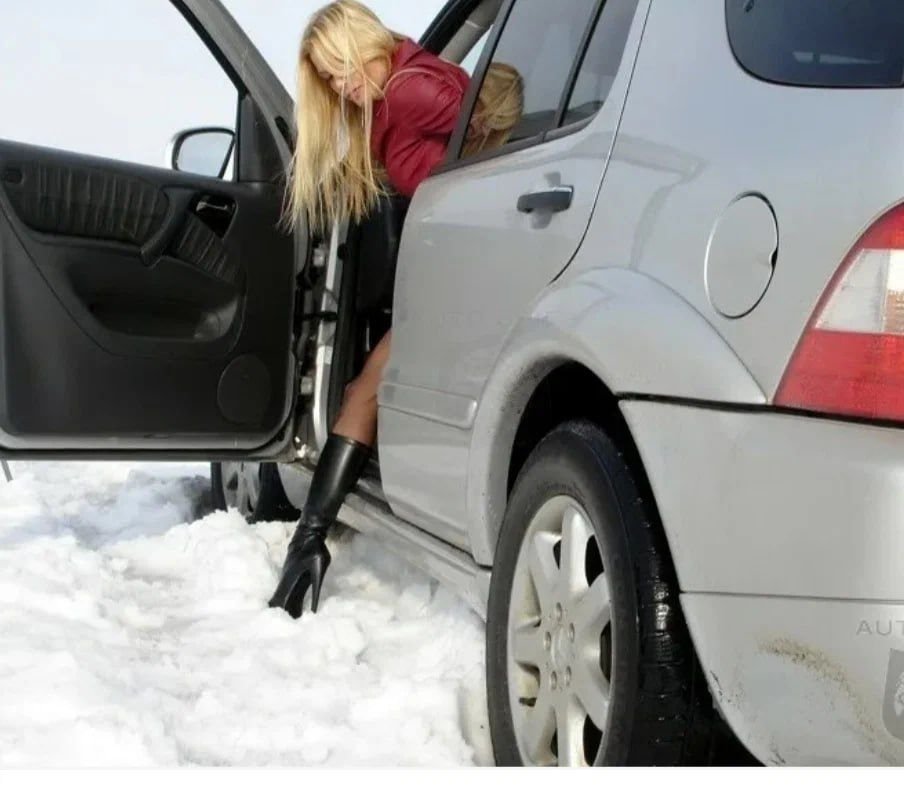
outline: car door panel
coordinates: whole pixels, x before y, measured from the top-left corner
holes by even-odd
[[[602,107],[589,122],[584,120],[569,131],[548,134],[545,142],[475,163],[464,161],[427,180],[417,192],[409,210],[397,270],[395,302],[405,304],[394,312],[392,350],[379,394],[380,414],[379,437],[382,481],[387,498],[398,514],[421,522],[435,534],[460,545],[467,542],[467,475],[473,416],[449,422],[449,400],[455,400],[459,411],[476,412],[482,391],[513,327],[544,289],[567,267],[584,238],[603,178],[627,92],[633,60],[648,5],[642,0],[633,16],[624,61]],[[570,203],[528,214],[518,208],[523,196],[572,188]]]
[[[500,350],[499,340],[511,326],[513,314],[521,313],[531,300],[566,267],[576,251],[586,229],[599,186],[612,135],[595,129],[444,174],[426,182],[412,204],[402,242],[396,297],[409,303],[394,323],[393,344],[405,355],[406,365],[400,376],[408,385],[477,400],[488,370]],[[559,213],[542,212],[526,214],[517,210],[520,196],[564,186],[575,189],[570,208]],[[431,325],[430,334],[418,336],[408,328],[412,320]],[[434,333],[439,331],[447,362],[436,362]],[[444,301],[433,311],[433,298]]]
[[[230,180],[0,139],[0,453],[7,457],[104,457],[225,459],[243,456],[265,459],[284,455],[294,435],[295,376],[296,275],[308,254],[309,236],[303,225],[294,237],[278,227],[284,200],[284,174],[292,158],[292,98],[219,0],[171,0],[188,32],[180,43],[193,58],[190,40],[207,49],[219,66],[205,76],[224,75],[235,89],[238,111]],[[158,97],[143,114],[154,121],[167,110]],[[179,30],[162,11],[159,20],[174,38]]]
[[[288,417],[291,401],[285,380],[292,377],[290,344],[294,275],[293,238],[273,229],[279,217],[282,193],[275,184],[229,182],[10,142],[0,142],[0,266],[4,282],[0,295],[4,342],[0,445],[88,448],[116,443],[121,448],[147,449],[149,441],[172,449],[177,446],[254,448],[270,440]],[[232,216],[227,226],[204,218],[211,200],[229,206]]]
[[[392,354],[380,393],[380,459],[384,492],[398,515],[423,521],[425,528],[462,546],[466,544],[466,481],[471,427],[481,391],[516,317],[528,310],[530,302],[567,266],[584,234],[601,180],[604,159],[612,136],[588,128],[588,132],[543,145],[441,175],[426,182],[418,192],[408,214],[397,273],[395,301],[407,304],[394,312]],[[575,189],[571,207],[561,213],[524,214],[517,209],[520,195],[568,185]]]

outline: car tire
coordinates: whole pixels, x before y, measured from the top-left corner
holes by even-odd
[[[301,514],[290,502],[286,496],[276,463],[211,463],[211,482],[213,503],[216,509],[225,510],[229,508],[237,508],[248,522],[297,520]]]
[[[498,765],[666,765],[706,763],[711,753],[712,702],[679,605],[679,593],[664,535],[650,494],[636,481],[623,455],[604,431],[589,421],[571,421],[556,428],[539,443],[522,468],[513,489],[499,534],[488,603],[486,669],[490,731]]]

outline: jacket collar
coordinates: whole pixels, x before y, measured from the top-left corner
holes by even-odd
[[[423,50],[420,46],[410,38],[406,38],[398,44],[393,54],[392,59],[391,72],[395,73],[401,68],[405,66],[419,54]]]
[[[403,41],[399,42],[394,51],[391,58],[390,78],[414,60],[422,50],[420,46],[410,38],[405,38]],[[385,96],[374,103],[374,118],[382,117],[385,111],[386,99]]]

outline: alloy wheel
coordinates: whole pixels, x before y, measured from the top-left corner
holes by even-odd
[[[542,505],[529,524],[516,562],[509,613],[507,659],[509,698],[518,746],[524,762],[534,765],[592,766],[602,745],[609,711],[613,653],[612,603],[603,554],[585,509],[570,496],[555,496]]]
[[[245,517],[250,519],[258,505],[261,491],[260,469],[261,464],[257,463],[235,462],[226,462],[221,464],[222,480],[223,491],[227,506],[236,508]]]

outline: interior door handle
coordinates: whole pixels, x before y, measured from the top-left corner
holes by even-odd
[[[213,210],[227,213],[231,213],[234,208],[234,203],[224,203],[220,204],[213,201],[211,197],[202,197],[198,202],[195,208],[195,212],[200,212],[204,210]]]
[[[140,249],[140,253],[143,263],[147,266],[154,264],[167,249],[178,234],[182,227],[184,214],[188,211],[194,192],[189,189],[173,188],[164,190],[168,200],[168,208],[163,220],[157,232],[145,242]]]
[[[547,190],[537,191],[522,195],[518,200],[517,207],[518,211],[527,214],[542,211],[555,213],[564,211],[569,209],[573,201],[574,191],[573,186],[559,186]]]

